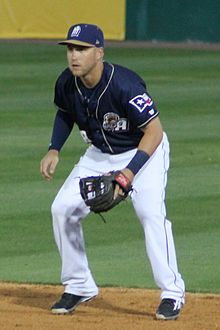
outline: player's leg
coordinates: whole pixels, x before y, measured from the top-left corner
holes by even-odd
[[[88,262],[85,249],[83,233],[81,221],[89,213],[89,209],[85,204],[81,197],[79,190],[79,176],[84,176],[92,174],[90,173],[84,174],[84,169],[77,165],[70,174],[58,193],[53,203],[51,208],[53,220],[53,227],[55,240],[61,257],[61,281],[65,288],[65,294],[58,303],[53,306],[52,312],[57,313],[66,313],[73,310],[79,302],[85,301],[98,294],[98,289],[89,268]],[[75,297],[81,297],[75,301],[72,301]],[[62,308],[59,307],[63,305],[68,307]]]
[[[98,294],[98,289],[90,271],[86,254],[81,220],[87,216],[89,212],[89,208],[85,204],[80,194],[79,187],[79,179],[91,175],[98,175],[111,170],[112,166],[107,157],[96,148],[90,145],[85,154],[74,168],[56,196],[51,208],[53,220],[53,227],[55,240],[61,257],[62,268],[61,273],[61,280],[66,289],[60,300],[52,308],[52,313],[68,313],[75,309],[78,304],[89,299]]]
[[[184,303],[184,295],[185,287],[177,266],[176,255],[172,231],[171,222],[166,217],[166,210],[164,201],[165,197],[165,191],[167,179],[167,172],[169,165],[169,145],[166,136],[164,136],[163,140],[146,166],[136,175],[134,182],[134,187],[135,189],[132,198],[134,207],[144,229],[146,249],[151,265],[155,281],[162,291],[161,295],[161,299],[171,299],[180,303]]]

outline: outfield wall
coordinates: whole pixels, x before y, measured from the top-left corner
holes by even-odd
[[[149,41],[153,40],[164,41],[189,41],[220,42],[220,0],[128,0],[31,0],[0,0],[0,38],[20,38],[63,39],[69,26],[74,23],[83,22],[98,24],[103,30],[107,40],[145,40]]]
[[[125,36],[125,0],[41,0],[0,0],[0,38],[26,38],[57,39],[66,37],[67,30],[73,23],[82,23],[86,22],[99,25],[103,29],[106,39],[124,40]]]
[[[149,40],[172,41],[187,41],[185,40],[212,42],[220,42],[220,0],[140,0],[136,1],[132,0],[127,0],[126,36],[126,39],[131,40]]]

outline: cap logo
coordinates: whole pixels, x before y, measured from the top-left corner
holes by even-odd
[[[81,27],[78,25],[79,26],[75,26],[71,34],[71,37],[78,37],[81,31]]]

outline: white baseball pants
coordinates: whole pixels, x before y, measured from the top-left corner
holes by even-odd
[[[90,146],[70,174],[58,193],[52,205],[53,227],[55,240],[60,254],[62,263],[61,280],[65,288],[65,292],[86,296],[94,296],[98,294],[98,289],[89,268],[88,262],[85,249],[81,220],[88,215],[89,209],[85,204],[79,192],[79,178],[92,175],[98,175],[110,171],[123,169],[129,162],[137,150],[129,151],[121,154],[115,155],[104,154],[94,146]],[[148,161],[135,177],[133,183],[134,191],[131,196],[134,208],[144,230],[146,251],[149,258],[152,269],[155,282],[161,290],[161,299],[168,298],[178,300],[184,303],[184,295],[185,289],[183,280],[178,270],[174,243],[171,225],[170,221],[166,219],[165,196],[165,191],[167,179],[167,173],[169,166],[169,144],[165,133],[164,132],[163,140]]]

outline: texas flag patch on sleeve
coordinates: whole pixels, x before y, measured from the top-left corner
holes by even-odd
[[[153,103],[153,101],[145,92],[144,94],[135,96],[135,97],[130,100],[129,103],[134,106],[134,107],[138,109],[139,112],[143,112],[146,107],[151,107]]]

